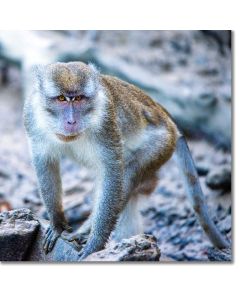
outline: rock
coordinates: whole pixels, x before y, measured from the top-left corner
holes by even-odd
[[[209,170],[209,166],[205,163],[197,163],[196,166],[197,171],[199,176],[206,176],[208,174]]]
[[[75,262],[79,261],[79,251],[81,247],[75,243],[71,243],[61,238],[61,237],[57,240],[53,249],[50,253],[46,254],[45,253],[43,249],[43,239],[45,235],[45,232],[49,225],[49,222],[45,220],[40,220],[41,225],[37,235],[36,240],[27,259],[27,260],[31,261],[54,262]]]
[[[18,210],[7,211],[0,214],[0,261],[18,261],[25,260],[28,251],[33,243],[39,226],[39,222],[35,219],[32,213],[29,209],[16,209]]]
[[[221,250],[214,248],[210,248],[207,253],[210,261],[232,261],[232,252],[231,248],[229,248]]]
[[[218,44],[220,53],[223,55],[225,54],[224,47],[226,46],[230,48],[231,48],[231,31],[229,30],[201,30],[202,33],[207,36],[215,40],[217,43]]]
[[[61,262],[79,262],[79,251],[82,247],[75,242],[71,243],[60,237],[57,241],[52,251],[46,255],[43,249],[43,239],[47,228],[50,223],[46,220],[37,220],[30,210],[26,209],[20,209],[0,214],[0,259],[3,261],[18,261],[22,260],[26,261]],[[168,229],[166,228],[160,233],[168,244],[167,238],[170,234],[171,246],[160,258],[161,253],[155,237],[146,234],[138,235],[128,239],[125,239],[118,243],[110,242],[104,250],[94,253],[83,261],[110,261],[114,262],[119,261],[170,261],[174,260],[181,261],[190,261],[194,260],[203,261],[201,250],[197,248],[193,251],[184,250],[189,243],[195,243],[192,239],[196,239],[197,235],[190,235],[186,232],[185,238],[179,231],[181,226],[177,225],[175,229],[171,231],[172,226]],[[214,249],[210,249],[206,254],[209,260],[216,261],[231,261],[231,250],[221,251]],[[178,251],[174,250],[173,245],[178,245]],[[230,227],[230,218],[227,222]],[[185,224],[187,220],[182,220]],[[190,227],[194,226],[191,222]]]
[[[29,209],[20,209],[7,212],[0,213],[0,261],[38,261],[67,262],[75,262],[79,261],[79,251],[82,247],[75,242],[69,242],[62,238],[58,238],[54,247],[50,253],[46,254],[43,249],[43,240],[46,230],[49,225],[49,222],[45,220],[37,220],[36,218]],[[93,254],[86,259],[88,261],[158,261],[160,257],[160,251],[154,237],[149,235],[139,235],[128,239],[126,239],[117,244],[112,242],[103,250]]]
[[[154,237],[149,235],[138,235],[129,239],[125,239],[119,243],[110,242],[104,250],[94,253],[83,260],[85,261],[113,261],[159,261],[160,255],[160,250],[157,245],[156,241]],[[41,227],[38,234],[36,241],[28,258],[28,260],[33,261],[75,262],[79,262],[79,251],[81,248],[81,246],[65,240],[61,238],[58,239],[52,251],[46,255],[43,250],[42,243],[43,237],[48,224],[45,220],[43,224],[41,221]]]
[[[232,220],[231,215],[227,215],[224,219],[219,222],[218,223],[218,228],[221,229],[219,230],[225,234],[229,233],[231,231],[232,225]]]
[[[101,251],[94,253],[86,258],[85,261],[114,261],[112,262],[121,261],[159,261],[160,257],[160,250],[157,245],[156,240],[153,236],[144,234],[140,235],[137,235],[133,237],[128,239],[124,239],[119,243],[111,245],[105,249]]]
[[[218,190],[218,189],[226,191],[230,191],[231,189],[231,165],[222,165],[209,172],[209,173],[206,178],[206,183],[211,189]]]
[[[110,242],[104,250],[94,253],[86,258],[84,261],[152,261],[158,261],[160,257],[160,250],[157,245],[156,241],[154,237],[149,235],[138,235],[129,239],[125,239],[119,243]],[[61,238],[58,239],[52,251],[46,255],[43,250],[42,243],[45,231],[48,225],[48,222],[44,220],[45,221],[41,221],[41,227],[38,233],[36,241],[28,258],[28,260],[33,261],[50,261],[79,262],[79,251],[81,248],[81,246],[65,240]]]

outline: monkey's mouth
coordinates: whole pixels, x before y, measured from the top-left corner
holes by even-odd
[[[60,134],[56,134],[56,135],[61,141],[68,142],[76,140],[79,136],[79,134],[71,135],[65,136],[67,135]]]

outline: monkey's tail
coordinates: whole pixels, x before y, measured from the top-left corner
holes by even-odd
[[[215,247],[221,249],[230,247],[230,243],[225,239],[212,220],[209,216],[207,206],[205,202],[205,198],[202,191],[198,177],[197,171],[189,149],[184,136],[182,136],[177,140],[176,150],[176,154],[180,169],[182,170],[183,176],[187,189],[188,195],[192,202],[193,207],[204,230],[207,235]]]

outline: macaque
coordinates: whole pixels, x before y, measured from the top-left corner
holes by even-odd
[[[50,226],[46,232],[44,243],[44,248],[47,253],[52,250],[57,239],[61,236],[68,236],[70,241],[77,240],[83,244],[80,254],[80,259],[84,259],[92,253],[103,249],[113,232],[116,240],[129,237],[139,233],[137,213],[137,199],[140,194],[151,195],[157,184],[157,173],[160,167],[168,161],[175,152],[194,209],[203,229],[214,245],[219,248],[225,248],[229,246],[229,242],[222,236],[209,216],[194,163],[184,137],[180,132],[167,111],[137,87],[112,76],[102,75],[93,65],[80,62],[70,62],[35,66],[32,72],[33,82],[31,92],[26,99],[24,109],[24,122],[27,133],[38,180],[41,197],[45,203],[50,220]],[[88,219],[80,228],[76,234],[66,234],[70,229],[64,216],[62,201],[62,188],[59,164],[63,155],[67,156],[94,171],[96,176],[96,188],[92,212]]]

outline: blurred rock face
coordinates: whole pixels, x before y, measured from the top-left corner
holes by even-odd
[[[108,47],[104,53],[100,54],[97,60],[105,67],[106,71],[130,81],[143,88],[155,99],[166,107],[183,130],[189,134],[197,135],[202,134],[208,137],[212,141],[223,146],[230,148],[231,144],[231,49],[226,41],[226,35],[230,39],[230,32],[220,32],[214,33],[194,31],[147,31],[145,32],[133,32],[126,34],[123,43],[117,42],[117,38],[124,34],[119,32],[115,36],[116,41],[113,47]],[[110,39],[112,34],[106,37],[103,33],[99,33],[99,48],[106,48],[104,41]],[[111,59],[111,54],[121,58],[121,61]],[[105,62],[110,59],[111,63]]]
[[[222,165],[213,170],[208,175],[206,179],[206,182],[209,187],[213,189],[219,190],[220,189],[226,191],[232,190],[231,189],[231,165]]]

